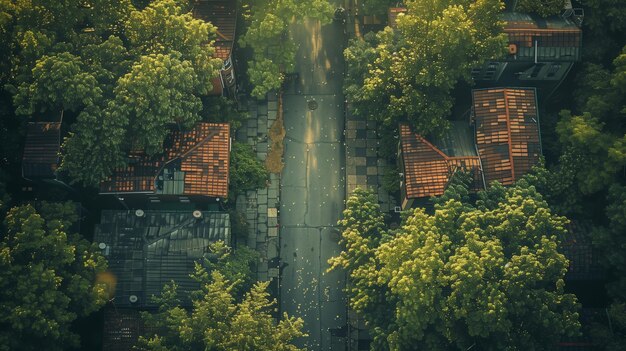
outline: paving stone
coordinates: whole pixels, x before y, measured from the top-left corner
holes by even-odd
[[[259,202],[264,201],[266,202],[267,200],[268,189],[269,188],[266,187],[258,189],[258,197],[257,197]]]
[[[247,134],[249,138],[255,138],[257,134],[257,129],[255,128],[248,128],[247,130]]]
[[[367,175],[370,176],[374,175],[378,175],[378,168],[374,166],[375,167],[367,167]]]
[[[358,139],[354,141],[354,146],[357,147],[367,147],[367,142],[366,140]]]
[[[268,150],[268,144],[265,142],[261,142],[257,144],[257,152],[267,152]]]
[[[374,175],[367,175],[367,182],[368,186],[375,186],[377,187],[379,183],[378,182],[378,176]]]
[[[377,152],[375,147],[368,147],[366,150],[366,156],[369,157],[375,157],[377,156]]]
[[[368,132],[366,129],[357,129],[356,132],[356,138],[359,139],[363,139],[367,138]]]
[[[367,167],[365,166],[356,166],[356,174],[357,176],[362,175],[367,175]]]
[[[278,191],[277,187],[275,187],[271,186],[273,187],[268,188],[268,193],[267,191],[268,197],[270,197],[274,198],[278,197]]]
[[[348,130],[352,129],[356,129],[357,123],[357,121],[353,120],[347,120],[346,123],[346,129]]]
[[[366,160],[366,164],[368,167],[375,166],[376,166],[377,162],[377,158],[375,157],[367,157]]]
[[[248,240],[247,246],[252,249],[256,249],[257,245],[256,244],[256,240],[255,238],[251,240]]]
[[[267,105],[268,104],[263,102],[258,104],[257,109],[258,115],[266,115],[268,110]]]
[[[267,153],[265,152],[257,152],[257,157],[261,160],[265,160],[267,156]]]
[[[277,93],[275,91],[271,91],[267,93],[267,101],[277,101],[278,97]]]
[[[258,205],[258,211],[259,215],[262,215],[267,216],[267,203],[263,203]]]
[[[258,225],[258,229],[260,233],[262,233],[266,234],[268,226],[267,226],[266,222],[259,222]]]
[[[378,158],[377,161],[377,165],[383,167],[383,166],[387,166],[387,162],[386,160],[382,158]]]
[[[366,166],[366,158],[364,157],[356,157],[354,158],[355,162],[355,165],[358,166]]]
[[[257,123],[257,119],[256,118],[254,119],[248,119],[246,124],[249,129],[256,129],[258,125]]]
[[[353,158],[355,157],[347,157],[346,163],[348,167],[353,166],[355,166],[356,162],[357,161]]]
[[[358,174],[356,172],[357,166],[353,166],[355,165],[351,166],[348,166],[346,169],[346,175],[354,175]]]
[[[277,119],[277,111],[268,111],[268,120],[273,122],[274,121]]]
[[[267,106],[268,111],[276,111],[278,107],[277,101],[268,101]]]
[[[258,274],[258,280],[261,281],[268,281],[269,279],[268,274],[267,272],[263,272],[259,271]]]
[[[367,147],[375,150],[378,146],[379,145],[379,141],[376,139],[368,139],[367,142]]]
[[[272,227],[268,227],[268,236],[269,238],[276,237],[278,236],[279,228],[276,226],[270,226]]]
[[[357,147],[355,151],[355,156],[358,157],[365,157],[367,152],[367,149],[362,147]]]
[[[377,138],[376,131],[377,130],[367,130],[366,133],[366,137],[369,139],[375,139]]]
[[[357,130],[353,129],[349,129],[345,131],[345,135],[347,139],[356,139],[357,135]]]
[[[273,227],[276,227],[278,224],[278,218],[276,217],[268,217],[267,221],[268,231]]]
[[[259,214],[257,218],[258,223],[267,223],[267,219],[268,220],[267,214]]]
[[[356,122],[356,126],[355,124],[356,129],[366,129],[367,125],[367,121],[363,120],[359,120],[357,121]]]
[[[365,175],[358,175],[357,174],[356,179],[357,184],[361,185],[365,185],[367,182],[367,176]]]

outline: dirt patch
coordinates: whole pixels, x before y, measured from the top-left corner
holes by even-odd
[[[283,123],[283,112],[282,93],[279,93],[278,99],[277,118],[270,128],[268,134],[270,142],[269,149],[265,162],[266,167],[269,172],[279,174],[281,173],[284,166],[283,158],[284,146],[283,142],[286,132]]]

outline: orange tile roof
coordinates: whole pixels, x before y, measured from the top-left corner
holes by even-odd
[[[171,138],[171,146],[167,146],[162,156],[153,158],[141,153],[131,155],[132,161],[127,167],[115,170],[112,176],[107,180],[101,183],[100,193],[142,193],[184,195],[199,195],[225,198],[228,194],[229,161],[230,143],[230,126],[226,123],[199,123],[193,130],[182,132],[173,132]]]
[[[404,185],[407,198],[421,198],[442,195],[451,177],[457,169],[470,169],[474,172],[475,186],[480,186],[480,159],[476,156],[470,156],[452,157],[448,156],[432,144],[419,135],[412,132],[408,125],[400,125],[401,146],[404,168]]]
[[[215,57],[225,60],[229,58],[233,47],[236,31],[237,14],[236,11],[236,1],[212,0],[195,0],[193,7],[193,15],[196,17],[213,24],[217,29],[215,44]]]
[[[476,133],[476,142],[483,169],[485,180],[487,184],[497,180],[504,185],[510,185],[529,171],[539,160],[541,153],[536,97],[534,89],[510,88],[497,88],[493,89],[472,90]]]

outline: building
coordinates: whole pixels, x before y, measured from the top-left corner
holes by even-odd
[[[229,123],[199,123],[191,131],[176,131],[172,133],[164,148],[164,153],[157,157],[150,157],[141,152],[132,153],[129,157],[129,162],[126,167],[114,170],[113,174],[100,185],[100,194],[110,194],[123,198],[147,199],[153,203],[164,201],[179,201],[186,204],[192,201],[204,201],[227,198],[228,194],[229,178],[230,134]]]
[[[473,190],[479,190],[495,181],[505,185],[510,185],[530,171],[533,166],[538,163],[541,156],[541,146],[536,96],[534,89],[512,88],[494,88],[472,90],[473,105],[470,124],[459,121],[452,122],[452,128],[442,138],[434,138],[432,143],[425,138],[411,131],[408,125],[400,125],[400,168],[403,174],[403,179],[401,187],[402,209],[411,207],[417,203],[427,201],[430,197],[442,195],[452,176],[458,170],[470,171],[473,175]],[[471,126],[475,127],[472,134]]]
[[[212,95],[224,96],[236,98],[236,81],[232,53],[235,40],[237,20],[236,0],[194,0],[192,4],[193,8],[192,12],[195,17],[211,23],[217,28],[217,34],[214,45],[215,47],[215,57],[220,58],[223,62],[223,66],[218,77],[214,78]]]
[[[61,122],[29,122],[28,124],[24,150],[22,160],[22,177],[29,180],[56,179],[56,171],[60,162],[59,156],[61,143]]]
[[[472,70],[472,76],[478,87],[488,87],[496,85],[521,86],[535,87],[546,92],[546,96],[559,86],[576,62],[580,61],[582,48],[582,32],[573,19],[556,16],[548,18],[542,18],[538,16],[514,12],[504,12],[501,17],[505,23],[504,30],[508,37],[508,52],[503,58],[486,62],[482,67],[478,67]]]
[[[114,296],[111,303],[105,310],[103,350],[130,350],[137,340],[146,330],[139,314],[140,310],[150,311],[158,307],[152,302],[151,297],[160,294],[164,285],[174,280],[178,286],[178,296],[182,307],[191,307],[190,292],[199,289],[199,284],[188,275],[194,272],[195,262],[202,260],[208,253],[208,247],[210,243],[220,240],[231,243],[230,220],[228,213],[201,211],[137,211],[103,211],[100,222],[95,229],[94,240],[108,261],[109,273],[113,276]]]

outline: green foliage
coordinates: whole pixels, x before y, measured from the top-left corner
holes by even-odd
[[[499,0],[460,1],[444,0],[432,1],[417,0],[407,2],[407,13],[397,19],[397,29],[387,28],[374,36],[366,37],[364,42],[354,41],[344,54],[348,68],[344,90],[356,113],[381,121],[387,126],[395,125],[400,120],[408,120],[417,132],[423,134],[434,132],[439,133],[448,126],[447,118],[453,105],[452,90],[460,79],[469,80],[471,68],[482,64],[485,60],[499,56],[504,53],[506,38],[501,32],[503,27],[498,17],[503,5]]]
[[[295,55],[298,47],[290,37],[289,24],[293,21],[300,23],[307,19],[313,19],[320,20],[321,24],[329,23],[332,19],[334,10],[331,4],[326,0],[310,0],[306,1],[286,0],[275,1],[263,0],[248,0],[243,7],[248,10],[243,14],[249,24],[246,33],[241,37],[239,42],[242,47],[250,47],[253,51],[253,57],[247,72],[253,88],[251,95],[258,98],[263,98],[268,91],[280,89],[286,73],[293,72],[295,65]]]
[[[207,272],[217,271],[225,277],[229,281],[237,285],[232,289],[236,297],[242,296],[244,292],[249,290],[256,280],[256,263],[259,256],[257,252],[244,245],[240,245],[237,249],[234,250],[221,241],[218,241],[209,245],[209,253],[213,256],[214,260],[205,259],[202,264],[196,262],[196,272],[195,277],[202,283],[206,283],[209,276]]]
[[[6,78],[13,93],[17,114],[73,112],[68,120],[77,115],[71,134],[64,144],[61,170],[69,175],[72,181],[91,186],[96,185],[111,174],[111,170],[123,164],[125,154],[130,150],[144,149],[150,156],[162,152],[162,144],[171,127],[190,128],[200,119],[199,113],[203,107],[201,98],[213,90],[212,82],[223,62],[213,57],[216,28],[211,24],[193,18],[186,2],[174,0],[156,0],[140,10],[134,7],[130,0],[67,0],[55,2],[37,0],[33,1],[2,2],[0,6],[0,36],[8,38],[6,57],[11,64]]]
[[[77,212],[77,204],[71,201],[59,202],[53,202],[41,201],[36,206],[37,211],[43,219],[49,222],[52,221],[59,221],[64,229],[68,229],[79,220],[79,216]]]
[[[193,307],[190,312],[180,307],[175,299],[177,286],[173,284],[165,287],[162,296],[155,300],[160,306],[156,314],[144,313],[143,316],[148,326],[155,328],[155,334],[140,338],[138,350],[167,350],[174,351],[203,350],[228,351],[232,350],[283,351],[296,351],[301,349],[291,344],[292,340],[305,335],[301,330],[304,322],[300,319],[284,315],[280,321],[274,322],[271,312],[275,308],[276,300],[270,300],[267,291],[268,282],[257,282],[245,295],[242,301],[237,302],[233,294],[235,284],[228,281],[221,273],[214,271],[202,286],[193,302]]]
[[[228,196],[233,200],[237,194],[250,190],[254,190],[266,187],[266,183],[269,177],[269,173],[265,167],[256,157],[255,153],[249,145],[243,143],[233,142],[230,161],[230,192],[233,196]]]
[[[548,17],[554,15],[560,14],[563,9],[565,4],[565,0],[518,0],[516,6],[515,11],[519,12],[528,13],[534,13],[538,14],[543,17]]]
[[[70,331],[70,324],[78,317],[85,316],[101,307],[105,302],[107,297],[105,287],[94,283],[96,275],[106,269],[106,262],[94,246],[76,235],[67,233],[64,226],[68,219],[72,219],[70,214],[64,211],[64,220],[52,218],[44,219],[29,205],[12,208],[8,213],[5,222],[6,231],[2,236],[0,243],[0,312],[0,350],[64,350],[78,345],[78,336]],[[46,211],[58,205],[47,204],[42,208]]]
[[[119,120],[129,120],[127,138],[133,141],[130,149],[142,149],[149,155],[154,155],[162,152],[163,141],[170,132],[170,127],[177,125],[181,128],[188,129],[201,119],[198,113],[202,108],[202,103],[199,97],[193,94],[197,91],[197,76],[189,61],[181,61],[178,57],[171,55],[154,55],[144,56],[134,65],[129,73],[119,79],[114,91],[116,98],[110,105],[113,115],[119,114]]]
[[[402,179],[400,175],[400,170],[396,167],[390,167],[385,167],[385,171],[383,177],[383,181],[382,186],[384,190],[390,193],[397,193],[400,191],[400,187]]]
[[[591,326],[589,334],[599,350],[610,351],[622,351],[626,342],[626,304],[622,303],[611,304],[604,317],[610,319],[610,321],[602,317],[602,321],[595,321]]]
[[[389,7],[393,6],[393,4],[397,2],[393,0],[366,0],[362,1],[359,1],[359,4],[362,5],[362,13],[370,15],[386,16]]]
[[[579,327],[576,297],[564,292],[564,278],[569,262],[557,249],[559,238],[564,235],[566,219],[552,214],[542,196],[523,179],[513,187],[505,188],[496,183],[488,191],[480,193],[476,204],[464,201],[463,180],[461,176],[453,193],[435,205],[434,214],[427,214],[424,209],[411,210],[393,236],[385,239],[385,227],[373,196],[357,192],[350,197],[342,220],[344,249],[339,256],[330,260],[331,266],[347,269],[350,279],[348,293],[350,306],[365,319],[374,335],[374,349],[408,350],[419,349],[442,350],[475,348],[481,350],[510,350],[519,349],[550,350],[562,336],[577,335]]]

